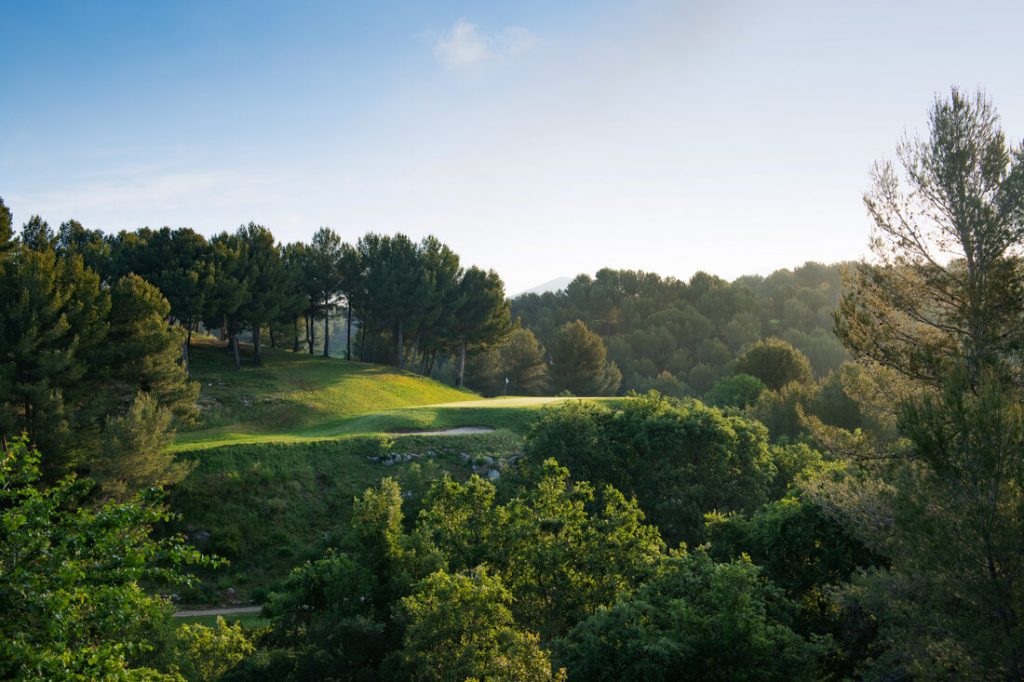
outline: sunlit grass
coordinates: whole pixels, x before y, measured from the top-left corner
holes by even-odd
[[[172,449],[182,453],[230,445],[266,443],[299,443],[361,435],[480,426],[523,433],[541,408],[566,398],[542,397],[513,397],[485,400],[468,391],[456,389],[432,380],[386,367],[272,350],[267,350],[264,368],[247,366],[235,371],[230,354],[219,344],[204,340],[193,351],[193,376],[202,383],[203,418],[194,430],[180,432]]]

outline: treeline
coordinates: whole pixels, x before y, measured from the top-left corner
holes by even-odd
[[[308,243],[280,244],[268,228],[252,223],[208,239],[190,228],[145,228],[108,235],[68,220],[55,231],[37,216],[26,224],[19,241],[36,250],[51,249],[60,256],[77,256],[108,285],[131,273],[160,288],[170,304],[169,321],[185,330],[184,365],[192,332],[201,328],[222,334],[240,367],[239,338],[252,339],[254,364],[262,363],[262,349],[268,336],[271,344],[314,353],[319,325],[323,324],[322,354],[331,355],[330,316],[341,313],[346,323],[345,358],[388,363],[430,374],[439,355],[456,356],[455,382],[462,386],[464,359],[468,349],[500,339],[510,327],[503,282],[495,272],[461,266],[459,256],[433,236],[416,243],[404,235],[366,234],[354,244],[345,243],[332,229],[321,228]]]
[[[594,276],[580,275],[563,291],[523,295],[512,301],[512,315],[520,319],[523,327],[533,333],[542,347],[553,347],[565,326],[578,320],[604,340],[608,358],[623,376],[618,392],[656,390],[674,396],[703,396],[720,379],[732,373],[734,360],[755,342],[772,336],[786,341],[806,355],[816,376],[823,377],[850,358],[833,332],[833,316],[842,293],[842,265],[806,264],[793,270],[779,270],[766,277],[748,276],[729,282],[701,271],[687,282],[638,271],[603,269]]]

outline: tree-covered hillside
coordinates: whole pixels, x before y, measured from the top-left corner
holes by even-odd
[[[697,273],[688,282],[639,271],[602,269],[593,277],[581,274],[562,292],[523,295],[512,301],[512,314],[548,348],[562,326],[578,319],[604,339],[608,356],[623,374],[619,391],[657,389],[668,394],[701,396],[731,370],[730,365],[741,352],[761,338],[776,337],[789,342],[808,357],[816,375],[824,376],[849,358],[833,332],[833,316],[842,292],[842,265],[806,264],[793,270],[779,270],[766,277],[748,276],[730,282],[706,273]]]

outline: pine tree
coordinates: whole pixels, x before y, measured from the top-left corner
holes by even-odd
[[[902,176],[889,161],[875,165],[872,190],[863,198],[876,227],[870,244],[876,261],[860,263],[849,282],[836,319],[836,332],[857,357],[892,369],[911,380],[935,387],[941,386],[953,359],[964,357],[973,383],[985,366],[998,363],[1024,386],[1020,349],[1024,347],[1024,294],[1020,265],[1024,250],[1024,147],[1008,145],[993,104],[980,93],[972,98],[954,88],[948,99],[937,98],[930,113],[928,138],[905,140],[896,151],[903,168]]]
[[[13,215],[0,196],[0,257],[12,248],[13,241]]]
[[[277,317],[288,295],[284,289],[286,274],[282,260],[279,245],[275,243],[272,233],[265,227],[250,223],[238,229],[237,236],[241,249],[241,271],[249,296],[236,312],[238,318],[249,323],[252,333],[254,352],[254,363],[258,366],[262,365],[262,326]]]
[[[615,363],[607,361],[607,351],[601,338],[593,332],[580,320],[562,325],[552,341],[550,348],[551,358],[551,378],[555,389],[559,391],[568,391],[574,395],[587,396],[614,394],[621,382],[621,375]]]
[[[310,279],[311,307],[319,310],[324,319],[324,357],[329,357],[330,345],[330,312],[337,306],[337,298],[341,293],[343,284],[341,267],[343,251],[341,238],[331,229],[322,226],[313,236],[307,254],[307,272]]]
[[[458,288],[458,296],[453,315],[452,332],[458,348],[458,361],[456,379],[456,385],[461,388],[464,384],[466,353],[470,347],[494,343],[508,333],[510,313],[504,290],[504,284],[495,271],[485,271],[472,266],[464,274]]]
[[[213,289],[209,298],[207,311],[204,316],[207,329],[224,329],[234,358],[236,369],[241,368],[237,336],[240,330],[241,321],[239,310],[251,299],[250,282],[247,278],[244,247],[239,237],[225,232],[218,235],[211,240],[214,270]]]

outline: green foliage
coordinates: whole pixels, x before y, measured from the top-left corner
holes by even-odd
[[[881,559],[817,504],[798,493],[770,503],[763,508],[749,515],[709,515],[708,521],[711,555],[720,560],[732,560],[747,555],[773,583],[781,587],[794,599],[809,599],[809,592],[819,593],[825,587],[839,584],[848,579],[855,570],[880,563]]]
[[[518,628],[509,609],[513,596],[502,584],[500,577],[490,575],[482,566],[468,574],[449,575],[443,571],[435,572],[423,580],[412,594],[400,600],[402,615],[406,623],[402,649],[398,653],[403,669],[408,671],[408,679],[437,681],[474,679],[513,682],[525,682],[564,679],[564,673],[553,674],[548,654],[541,649],[537,635]]]
[[[677,403],[653,394],[625,401],[617,411],[595,404],[569,403],[547,410],[531,432],[526,447],[527,456],[537,462],[552,456],[569,467],[575,477],[612,485],[630,495],[635,495],[648,517],[673,542],[681,540],[697,545],[703,538],[703,515],[710,511],[754,510],[766,501],[776,472],[763,426],[739,416],[729,416],[695,401]]]
[[[494,549],[489,563],[501,568],[506,582],[515,596],[514,610],[518,619],[548,638],[564,635],[574,624],[599,607],[612,603],[617,596],[629,592],[653,573],[663,555],[664,545],[656,528],[644,523],[644,516],[637,504],[608,485],[597,496],[587,482],[570,480],[568,471],[552,459],[545,462],[535,485],[524,494],[508,502],[499,512],[498,536],[491,539]]]
[[[780,390],[791,382],[808,383],[811,379],[811,371],[810,364],[805,355],[788,343],[776,338],[769,338],[758,342],[737,359],[735,367],[737,373],[750,375],[762,381],[766,387],[772,390]]]
[[[13,226],[12,228],[13,218],[11,212],[4,202],[0,197],[0,256],[10,249],[13,241]]]
[[[96,479],[103,482],[105,492],[121,498],[130,491],[138,490],[150,485],[165,485],[178,482],[185,478],[190,468],[186,463],[178,461],[169,449],[173,439],[171,427],[171,413],[161,410],[157,401],[148,394],[140,391],[136,395],[128,412],[124,415],[109,417],[103,429],[103,446],[100,454],[92,461],[91,472]]]
[[[703,680],[794,680],[817,678],[815,664],[824,647],[820,643],[803,639],[788,626],[793,607],[780,591],[762,578],[756,568],[747,560],[718,564],[701,552],[671,559],[661,574],[631,596],[581,622],[555,648],[555,661],[569,670],[569,679],[601,681],[698,679]]]
[[[504,286],[499,277],[493,270],[486,272],[474,267],[467,271],[458,284],[456,308],[452,325],[460,350],[458,371],[456,385],[460,386],[464,384],[464,373],[465,355],[468,347],[490,344],[502,338],[509,330],[509,308],[505,297]]]
[[[766,388],[765,384],[758,378],[748,374],[739,373],[719,380],[714,386],[704,397],[704,402],[715,407],[728,407],[745,408],[755,403]]]
[[[46,221],[42,220],[40,216],[34,215],[24,224],[19,236],[19,241],[21,245],[30,250],[44,252],[53,250],[57,243],[57,235]]]
[[[671,397],[688,397],[691,393],[691,389],[687,384],[681,381],[674,375],[668,371],[662,370],[651,382],[642,382],[640,389],[644,391],[648,391],[652,390],[664,395]]]
[[[469,366],[469,385],[487,395],[508,395],[533,396],[546,394],[550,387],[550,378],[545,349],[530,330],[516,327],[503,341],[471,356]]]
[[[212,305],[219,285],[215,270],[213,248],[206,238],[189,228],[171,229],[167,227],[156,230],[143,228],[133,233],[123,232],[105,239],[100,231],[88,231],[74,220],[61,225],[57,249],[64,254],[81,254],[89,266],[100,274],[108,284],[131,274],[141,277],[154,286],[167,298],[170,306],[170,318],[186,330],[186,337],[190,337],[193,328],[202,321]],[[182,356],[187,368],[188,347],[183,345]]]
[[[804,421],[801,417],[801,412],[807,413],[816,395],[816,387],[810,384],[791,382],[778,391],[770,390],[763,391],[757,401],[747,410],[747,414],[765,426],[774,442],[791,442],[801,439],[806,433]]]
[[[841,267],[808,263],[793,270],[780,270],[767,277],[744,277],[730,283],[700,272],[687,283],[644,272],[602,269],[593,278],[581,274],[563,292],[521,296],[512,302],[512,313],[549,348],[560,326],[579,319],[601,336],[608,349],[608,358],[616,363],[623,375],[622,390],[663,390],[655,382],[666,371],[699,396],[710,390],[718,379],[731,373],[734,356],[762,338],[774,336],[788,341],[809,357],[815,373],[820,377],[837,368],[847,356],[838,339],[832,334],[833,316],[842,288]]]
[[[899,465],[894,479],[892,533],[885,548],[892,561],[892,573],[876,573],[853,590],[855,597],[882,618],[883,635],[905,667],[925,677],[970,677],[980,679],[1012,679],[1024,675],[1019,644],[1022,637],[1020,615],[1024,609],[1024,586],[1016,569],[1024,559],[1020,541],[1024,531],[1024,463],[1019,455],[1024,448],[1024,409],[1017,393],[1001,375],[985,374],[973,393],[967,368],[950,377],[941,396],[923,398],[906,405],[900,421],[901,429],[912,442],[914,458]]]
[[[166,420],[155,412],[165,412],[185,421],[192,414],[198,386],[190,382],[178,363],[181,335],[165,324],[169,306],[158,290],[132,274],[108,287],[101,287],[98,275],[85,267],[80,256],[58,257],[54,250],[30,250],[20,246],[0,263],[0,432],[11,436],[25,431],[34,444],[54,453],[46,462],[48,470],[58,473],[73,465],[89,465],[101,457],[109,463],[121,453],[137,458],[152,453],[150,472],[155,476],[143,481],[140,474],[134,476],[140,486],[174,480],[178,474],[163,452],[133,453],[102,449],[104,442],[113,442],[114,434],[104,435],[106,425],[116,425],[122,445],[130,439],[124,430],[133,424],[166,429]],[[139,392],[155,401],[145,425],[128,415]],[[160,435],[138,434],[139,439],[152,435],[158,442]]]
[[[1020,272],[1022,251],[1021,214],[1024,209],[1024,147],[1008,145],[993,104],[980,92],[972,97],[953,87],[949,97],[936,97],[930,112],[927,138],[906,138],[897,148],[902,174],[888,161],[877,163],[872,172],[873,188],[863,197],[875,227],[871,245],[875,262],[857,264],[836,320],[836,331],[856,357],[890,367],[911,380],[940,388],[950,368],[966,362],[972,383],[977,381],[985,366],[998,366],[1003,373],[1020,375],[1019,354],[1024,338],[1019,320],[1024,311]]]
[[[496,504],[494,485],[475,476],[462,484],[445,477],[431,488],[411,533],[402,524],[402,495],[397,484],[389,478],[364,493],[354,505],[349,532],[342,541],[342,551],[298,568],[267,607],[274,623],[270,640],[293,660],[288,674],[299,680],[340,675],[436,679],[463,679],[440,671],[446,660],[460,674],[552,677],[550,667],[533,631],[547,638],[565,634],[576,622],[631,591],[656,572],[665,550],[656,529],[645,524],[637,506],[610,488],[596,496],[587,483],[569,481],[568,472],[552,461],[545,464],[527,489],[504,505]]]
[[[86,505],[92,483],[69,475],[47,490],[39,490],[39,456],[21,439],[4,448],[0,468],[0,611],[0,677],[33,680],[154,679],[160,676],[145,667],[161,653],[154,650],[171,627],[169,603],[144,591],[139,581],[161,585],[183,584],[190,578],[180,572],[184,565],[211,564],[210,560],[184,546],[178,536],[155,541],[149,537],[153,526],[171,519],[149,495],[121,504],[109,504],[96,508]]]
[[[238,228],[237,237],[241,250],[241,264],[240,273],[244,280],[244,287],[251,294],[236,311],[237,317],[247,322],[251,327],[254,352],[254,362],[257,366],[262,364],[262,326],[281,315],[283,304],[289,299],[291,292],[285,288],[287,276],[281,256],[280,248],[268,228],[252,223]]]
[[[580,320],[576,320],[561,327],[550,343],[551,363],[550,371],[552,384],[555,390],[564,390],[580,396],[614,395],[621,382],[621,374],[615,364],[606,360],[606,351],[603,341]]]
[[[89,369],[81,354],[93,352],[106,335],[110,303],[109,294],[100,290],[98,276],[82,269],[79,260],[58,260],[54,252],[18,248],[6,259],[0,262],[0,334],[2,338],[0,345],[0,391],[2,432],[10,436],[26,431],[34,442],[54,452],[67,442],[78,401],[86,397],[78,389]],[[90,400],[96,396],[88,391]]]
[[[798,490],[749,515],[708,514],[709,554],[719,562],[749,557],[774,584],[782,588],[799,607],[792,627],[802,635],[833,636],[835,644],[823,663],[822,677],[845,679],[854,675],[876,646],[877,619],[849,601],[835,598],[836,593],[846,589],[844,583],[864,570],[886,565],[886,560],[857,537],[842,519]]]
[[[175,526],[188,533],[196,545],[232,560],[230,566],[209,574],[203,572],[204,583],[184,596],[193,601],[217,601],[219,592],[231,586],[239,599],[257,598],[283,581],[297,564],[321,556],[326,547],[337,544],[349,522],[353,498],[380,480],[385,473],[397,477],[406,493],[405,509],[419,509],[433,480],[447,472],[462,479],[470,472],[459,456],[510,455],[521,449],[521,439],[504,432],[466,436],[405,436],[394,440],[391,449],[398,453],[435,453],[434,459],[423,458],[388,468],[367,458],[389,454],[377,436],[354,436],[332,441],[230,445],[181,455],[183,461],[194,467],[188,477],[171,489],[168,503],[185,521]]]
[[[196,624],[187,624],[180,627],[177,632],[174,657],[179,667],[179,671],[189,682],[213,682],[237,665],[247,656],[255,652],[255,648],[241,625],[230,625],[219,615],[213,627]]]
[[[879,623],[874,666],[863,674],[875,677],[915,676],[925,679],[1020,679],[1024,674],[1019,622],[1024,601],[1016,567],[1020,565],[1024,497],[1021,492],[1024,421],[1020,394],[1022,208],[1024,204],[1024,167],[1021,147],[1008,145],[994,108],[981,92],[972,98],[954,88],[949,97],[937,97],[931,110],[927,137],[906,139],[897,149],[902,173],[889,162],[877,163],[865,202],[875,226],[872,263],[861,263],[853,274],[836,321],[836,331],[871,375],[884,378],[882,406],[900,413],[899,426],[908,443],[863,457],[844,480],[820,482],[813,493],[829,504],[864,541],[872,543],[891,563],[891,569],[866,572],[846,592],[845,605],[864,611]],[[856,431],[847,441],[858,445],[866,439]]]
[[[199,385],[189,380],[179,363],[180,349],[184,334],[180,328],[169,328],[166,321],[170,313],[170,305],[157,288],[135,275],[127,275],[116,282],[111,289],[111,307],[109,319],[109,341],[96,355],[95,361],[107,367],[114,390],[120,392],[116,399],[124,403],[124,393],[131,394],[133,388],[146,392],[164,409],[170,412],[183,423],[188,423],[196,414],[195,402],[199,392]],[[105,406],[107,414],[116,413],[109,401]]]

